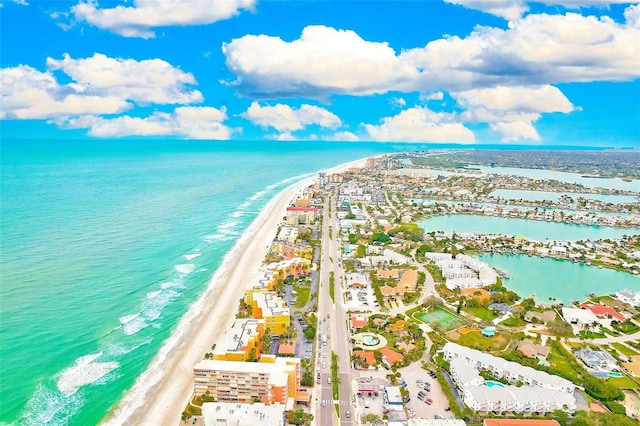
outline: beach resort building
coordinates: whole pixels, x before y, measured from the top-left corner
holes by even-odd
[[[499,379],[505,379],[511,383],[521,382],[527,386],[535,386],[546,389],[563,391],[572,394],[575,389],[575,385],[571,382],[558,376],[550,374],[513,362],[492,355],[450,342],[443,347],[444,357],[449,362],[457,358],[463,358],[473,367],[479,370],[489,370],[493,376]]]
[[[295,243],[298,237],[298,228],[296,227],[290,226],[286,226],[281,228],[277,236],[277,239],[280,240],[292,243]]]
[[[310,275],[311,268],[311,262],[308,258],[296,257],[278,262],[270,263],[265,266],[265,269],[275,274],[278,280],[295,279]]]
[[[510,412],[527,414],[532,413],[545,413],[560,409],[567,412],[573,412],[576,408],[576,400],[572,393],[562,390],[541,387],[536,385],[528,386],[514,386],[492,381],[486,381],[479,373],[481,366],[465,357],[460,356],[452,359],[450,363],[450,374],[459,389],[464,401],[467,406],[475,411],[486,412]]]
[[[279,403],[268,405],[261,403],[250,404],[244,403],[216,402],[208,402],[203,404],[202,409],[203,426],[252,426],[259,424],[262,426],[284,426],[286,421],[286,413],[285,406]]]
[[[311,259],[313,254],[313,249],[310,245],[302,243],[294,243],[286,241],[280,240],[274,240],[271,246],[271,252],[279,255],[287,259],[300,258]]]
[[[286,216],[285,220],[288,225],[298,225],[302,224],[306,225],[314,223],[316,219],[318,212],[318,208],[314,207],[288,207],[286,210]]]
[[[203,360],[194,366],[194,396],[200,396],[206,393],[216,402],[227,402],[246,403],[261,402],[268,405],[279,403],[284,405],[288,409],[294,406],[297,392],[300,387],[301,375],[300,358],[288,358],[262,357],[267,362],[239,362],[215,360]]]
[[[259,360],[261,353],[261,343],[260,341],[264,334],[265,328],[265,321],[261,319],[237,319],[231,328],[226,330],[224,336],[216,343],[216,347],[213,353],[213,360],[240,361]]]
[[[267,292],[260,290],[245,292],[244,302],[252,307],[252,317],[258,319],[263,319],[265,323],[265,333],[268,328],[270,335],[279,335],[284,334],[290,325],[290,311],[284,300],[278,296],[276,292]]]

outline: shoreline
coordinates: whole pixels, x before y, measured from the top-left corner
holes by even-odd
[[[273,197],[264,207],[225,256],[221,265],[212,276],[202,296],[191,305],[147,368],[100,423],[105,425],[138,424],[174,425],[180,422],[181,415],[191,398],[193,387],[193,367],[235,321],[239,301],[250,281],[263,263],[282,217],[296,194],[317,180],[314,176],[294,183]],[[337,173],[352,167],[363,167],[367,157],[315,172]]]

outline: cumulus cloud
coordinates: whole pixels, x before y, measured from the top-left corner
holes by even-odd
[[[296,109],[284,104],[277,104],[274,106],[262,106],[257,102],[253,102],[247,110],[241,116],[264,128],[272,127],[281,132],[285,133],[302,129],[309,125],[316,124],[326,128],[334,129],[342,124],[340,118],[326,109],[306,104],[302,105]]]
[[[386,92],[394,88],[410,90],[408,83],[415,79],[418,73],[416,69],[401,62],[394,50],[385,43],[365,41],[353,31],[336,29],[318,25],[304,28],[300,38],[291,42],[284,41],[278,37],[263,35],[247,35],[223,44],[222,48],[228,68],[238,77],[233,84],[244,94],[267,97],[298,96],[321,98],[331,94],[367,95]]]
[[[151,38],[155,36],[153,28],[172,26],[183,26],[209,24],[236,16],[243,10],[252,10],[257,0],[134,0],[133,6],[121,5],[110,8],[99,8],[98,2],[94,0],[81,1],[70,9],[78,21],[85,21],[90,24],[126,37],[134,37]]]
[[[420,101],[425,102],[436,100],[443,100],[444,98],[444,93],[440,91],[435,91],[437,92],[433,92],[422,94],[419,97]]]
[[[84,114],[109,114],[118,113],[130,109],[133,105],[121,97],[107,94],[88,93],[80,87],[73,84],[60,85],[50,71],[42,72],[28,66],[22,65],[17,67],[0,69],[0,87],[2,110],[0,114],[1,119],[37,119]]]
[[[74,59],[65,54],[62,60],[47,58],[48,71],[42,72],[25,65],[0,70],[2,81],[1,87],[3,111],[2,118],[28,119],[33,118],[47,118],[80,115],[92,115],[120,113],[133,107],[134,103],[139,105],[158,104],[185,104],[203,101],[200,92],[186,87],[197,83],[192,75],[184,72],[159,59],[138,61],[131,59],[115,59],[96,53],[92,57],[81,59]],[[71,81],[65,84],[60,84],[54,73],[61,70]]]
[[[199,91],[187,89],[186,85],[195,85],[196,81],[192,74],[184,72],[161,59],[153,59],[138,61],[131,59],[110,58],[103,54],[95,53],[92,57],[80,59],[73,59],[66,53],[62,60],[47,58],[47,67],[52,70],[61,70],[73,79],[84,90],[94,90],[133,100],[138,103],[177,104],[193,103],[202,101],[202,96]]]
[[[358,136],[351,132],[347,131],[343,131],[341,132],[337,132],[327,136],[324,138],[325,140],[336,141],[347,141],[351,142],[359,140]]]
[[[443,0],[447,3],[450,3],[462,6],[469,9],[477,10],[500,17],[510,21],[514,21],[520,19],[524,13],[528,12],[529,8],[528,4],[536,3],[540,3],[551,6],[562,6],[566,8],[573,9],[584,7],[591,7],[596,6],[605,7],[611,4],[620,4],[629,3],[629,0]]]
[[[497,16],[501,17],[508,20],[518,20],[523,14],[529,10],[526,0],[445,0],[446,3],[450,3],[462,6],[469,9],[477,10]]]
[[[491,130],[501,135],[503,142],[514,142],[524,138],[536,141],[540,141],[540,138],[536,130],[530,122],[520,121],[514,121],[512,122],[503,122],[491,123],[490,126]]]
[[[532,123],[540,118],[542,113],[551,113],[555,112],[568,113],[576,109],[573,105],[559,89],[548,85],[534,87],[511,87],[499,86],[494,88],[476,89],[451,94],[465,110],[459,117],[466,122],[484,122],[489,123],[492,130],[501,135],[504,141],[514,141],[520,138],[528,138],[536,141],[540,139]]]
[[[88,135],[99,137],[154,136],[177,136],[189,139],[228,140],[233,131],[222,122],[227,118],[225,108],[219,109],[211,107],[178,107],[172,113],[156,112],[148,117],[134,117],[126,115],[110,119],[101,117],[88,115],[55,121],[60,127],[68,129],[88,129]]]
[[[364,126],[370,139],[377,141],[404,142],[437,142],[474,143],[475,139],[474,133],[456,120],[453,114],[437,113],[426,108],[415,107],[404,110],[395,116],[383,118],[383,124],[377,125],[364,124]]]
[[[363,40],[356,33],[320,26],[307,26],[299,39],[287,43],[278,37],[247,35],[222,45],[227,67],[238,77],[233,83],[241,93],[256,97],[291,97],[326,98],[333,94],[368,95],[397,91],[401,92],[462,91],[477,87],[539,85],[572,82],[611,81],[628,81],[640,77],[636,49],[640,42],[640,28],[618,23],[607,17],[597,17],[568,13],[564,15],[530,14],[506,28],[477,27],[467,38],[449,37],[435,40],[420,48],[409,49],[397,54],[387,44]],[[632,10],[627,14],[632,18],[636,12]]]
[[[640,28],[640,5],[632,5],[625,9],[624,15],[627,25],[637,28]]]

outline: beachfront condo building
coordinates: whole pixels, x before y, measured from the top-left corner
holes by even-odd
[[[221,340],[217,342],[213,355],[213,360],[238,361],[254,361],[259,359],[261,355],[261,339],[264,335],[265,331],[265,321],[261,319],[251,319],[237,319],[231,328],[226,330],[225,334]]]
[[[278,262],[270,263],[265,266],[265,269],[274,273],[281,282],[287,279],[297,279],[309,275],[311,271],[311,262],[309,259],[301,257],[296,257]]]
[[[241,403],[215,402],[208,402],[203,404],[202,409],[203,426],[254,426],[258,424],[261,426],[285,426],[286,422],[286,415],[285,406],[281,404],[266,405],[262,403],[248,404]]]
[[[298,227],[286,226],[281,228],[277,236],[278,241],[279,240],[286,241],[294,244],[298,237]]]
[[[240,362],[213,360],[203,360],[194,366],[194,393],[196,397],[206,394],[216,402],[227,402],[246,403],[261,402],[268,405],[279,403],[285,405],[289,410],[295,403],[296,395],[300,387],[301,375],[300,358],[280,358],[264,356],[260,362]]]
[[[278,296],[276,292],[269,292],[262,290],[250,290],[245,293],[244,302],[252,307],[252,317],[256,319],[263,319],[265,323],[265,333],[272,335],[281,335],[285,333],[290,325],[290,311],[284,300]]]
[[[313,249],[310,245],[302,243],[294,243],[282,240],[274,240],[271,247],[271,253],[279,255],[287,259],[300,258],[311,259],[313,254]]]

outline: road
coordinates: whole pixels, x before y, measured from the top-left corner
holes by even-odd
[[[343,290],[341,285],[344,272],[340,263],[339,226],[335,210],[336,203],[334,195],[326,199],[323,207],[322,238],[319,276],[320,288],[318,295],[318,348],[321,371],[321,383],[318,390],[319,400],[325,402],[324,407],[321,402],[316,408],[316,425],[355,425],[355,413],[352,404],[350,353],[351,351],[347,328],[348,318],[343,306]],[[338,374],[339,382],[337,399],[332,394],[332,385],[327,382],[331,377],[331,355],[333,351],[338,357]],[[334,272],[335,286],[335,304],[331,299],[329,290],[330,272]],[[334,408],[334,402],[339,404],[339,419]],[[327,335],[327,342],[325,346],[320,336]],[[347,419],[347,410],[352,415]]]

